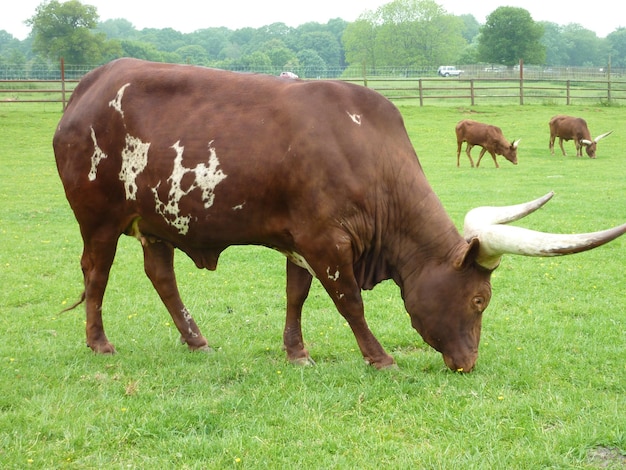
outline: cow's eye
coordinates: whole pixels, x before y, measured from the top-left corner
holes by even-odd
[[[480,312],[482,312],[486,307],[485,298],[481,296],[477,296],[473,298],[473,303],[476,309]]]

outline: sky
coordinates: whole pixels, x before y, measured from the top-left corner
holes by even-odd
[[[352,22],[366,10],[375,10],[391,0],[315,0],[302,2],[297,0],[228,0],[200,2],[196,0],[157,1],[153,0],[81,0],[82,4],[95,5],[101,21],[122,18],[131,22],[136,29],[170,27],[185,34],[200,29],[223,26],[233,30],[245,27],[256,28],[278,22],[295,27],[307,22],[326,23],[329,19],[340,18]],[[456,15],[471,14],[482,24],[490,13],[500,6],[512,6],[527,9],[534,21],[548,21],[563,25],[576,23],[596,33],[598,37],[605,37],[619,27],[626,27],[626,17],[619,12],[622,8],[617,0],[595,0],[584,8],[575,8],[570,0],[434,0],[449,13]],[[0,30],[4,30],[21,40],[25,39],[31,30],[23,23],[35,14],[36,8],[45,0],[17,0],[4,8],[0,18]]]

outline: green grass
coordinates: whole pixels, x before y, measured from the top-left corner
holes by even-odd
[[[379,371],[364,365],[352,334],[317,283],[304,309],[304,335],[317,367],[299,368],[286,363],[281,347],[285,297],[283,256],[264,248],[240,247],[226,250],[216,272],[200,271],[180,253],[175,261],[182,295],[215,352],[191,353],[179,344],[176,329],[142,271],[141,249],[135,240],[122,238],[105,301],[104,325],[119,354],[95,356],[84,345],[84,310],[58,313],[81,294],[80,235],[57,176],[50,141],[60,114],[57,106],[13,105],[0,107],[0,332],[0,462],[3,468],[187,468],[491,468],[624,468],[626,447],[626,283],[624,272],[626,237],[593,251],[569,257],[544,259],[506,257],[493,277],[494,297],[485,315],[479,361],[474,373],[461,375],[448,372],[439,354],[427,347],[411,327],[396,286],[387,281],[364,295],[369,325],[400,366],[397,370]],[[625,111],[618,107],[416,107],[401,105],[406,124],[429,180],[459,228],[466,210],[478,205],[522,202],[554,190],[557,195],[546,207],[523,222],[524,226],[567,233],[605,228],[626,221],[624,156],[621,144]],[[465,117],[499,125],[510,139],[521,138],[518,167],[501,158],[499,171],[486,156],[478,169],[471,169],[465,155],[456,169],[455,123]],[[561,111],[586,117],[594,135],[613,129],[616,133],[599,143],[598,160],[576,158],[570,141],[567,157],[548,155],[548,119]]]

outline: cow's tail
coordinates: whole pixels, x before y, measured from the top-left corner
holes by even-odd
[[[85,291],[83,291],[80,297],[75,303],[64,309],[59,313],[63,313],[72,310],[84,302],[86,297]]]

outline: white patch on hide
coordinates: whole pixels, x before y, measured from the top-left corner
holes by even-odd
[[[339,270],[335,270],[337,271],[333,274],[331,274],[330,269],[330,267],[328,267],[326,271],[329,280],[336,281],[339,279],[340,275]]]
[[[238,210],[242,210],[245,204],[245,202],[242,203],[232,207],[233,212],[234,211]]]
[[[198,337],[198,334],[194,332],[191,326],[193,320],[191,315],[185,306],[182,310],[181,312],[188,326],[188,334],[192,337]]]
[[[360,126],[362,122],[361,117],[361,115],[357,114],[353,114],[348,111],[345,111],[353,122]]]
[[[288,259],[294,264],[298,266],[307,270],[312,276],[316,277],[316,274],[303,256],[296,252],[283,252]]]
[[[121,153],[122,163],[119,175],[120,180],[124,183],[127,200],[136,199],[137,191],[136,179],[143,171],[147,165],[150,143],[146,143],[137,138],[127,134],[125,140],[125,146]]]
[[[117,94],[115,99],[109,102],[109,106],[113,108],[121,114],[122,118],[124,118],[124,114],[121,103],[123,95],[125,90],[130,84],[131,83],[127,83],[118,90]]]
[[[176,153],[172,174],[167,180],[170,184],[167,202],[163,202],[159,199],[158,190],[160,183],[152,189],[156,204],[156,210],[169,224],[178,229],[179,233],[184,234],[188,233],[191,215],[184,216],[180,214],[179,204],[181,199],[197,188],[201,191],[203,205],[207,209],[213,205],[215,187],[227,176],[218,168],[219,164],[214,147],[209,142],[209,157],[208,166],[203,163],[198,164],[195,168],[185,168],[182,164],[184,149],[178,140],[172,147]],[[195,176],[193,181],[187,190],[182,189],[181,184],[184,176],[192,172]]]
[[[106,159],[107,156],[98,145],[96,136],[93,127],[91,127],[91,136],[94,146],[94,152],[91,158],[91,168],[88,175],[88,179],[93,182],[96,178],[97,168],[101,160]]]

